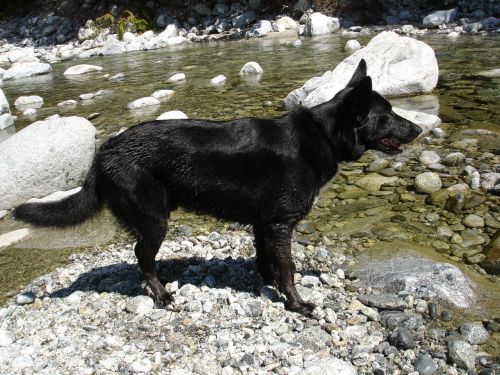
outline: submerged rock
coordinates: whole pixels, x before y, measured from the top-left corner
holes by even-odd
[[[383,32],[371,40],[367,46],[357,51],[347,58],[332,71],[328,71],[320,77],[315,77],[306,82],[302,87],[291,92],[285,100],[285,104],[290,107],[296,104],[301,104],[310,107],[320,104],[333,98],[335,94],[346,86],[359,62],[362,58],[366,60],[368,69],[368,75],[372,78],[374,90],[386,96],[396,96],[430,92],[436,86],[438,78],[438,65],[433,49],[425,43],[408,37],[400,36],[393,32]]]
[[[66,70],[63,74],[66,75],[77,75],[84,74],[92,72],[97,72],[102,71],[103,68],[99,66],[95,65],[85,64],[80,64],[71,67]]]

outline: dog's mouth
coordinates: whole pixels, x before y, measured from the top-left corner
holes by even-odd
[[[375,142],[377,147],[375,147],[379,150],[391,155],[399,153],[403,152],[401,147],[403,145],[397,139],[393,138],[380,138]]]

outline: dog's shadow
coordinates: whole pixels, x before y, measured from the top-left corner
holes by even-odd
[[[192,284],[200,287],[205,285],[211,288],[229,288],[237,291],[250,293],[258,295],[263,283],[255,264],[255,258],[246,259],[241,257],[235,258],[229,257],[222,259],[215,258],[208,260],[196,257],[162,260],[156,262],[159,277],[164,284],[177,281],[179,289],[186,284]],[[119,263],[95,268],[81,274],[67,287],[57,290],[50,294],[50,298],[65,298],[77,291],[89,292],[89,291],[113,293],[129,296],[146,295],[148,291],[137,264]]]

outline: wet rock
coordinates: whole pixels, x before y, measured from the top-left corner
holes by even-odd
[[[73,106],[77,104],[77,101],[75,100],[69,99],[71,100],[66,100],[58,103],[57,106],[60,107],[64,107]]]
[[[240,73],[240,75],[251,74],[262,74],[263,72],[263,70],[260,65],[256,62],[248,62],[241,68]]]
[[[372,173],[362,177],[355,182],[355,185],[364,189],[368,191],[378,191],[382,185],[387,184],[394,184],[398,179],[398,177],[385,177],[380,175],[376,173]]]
[[[432,151],[423,151],[419,157],[419,161],[424,165],[431,165],[429,164],[439,163],[441,160],[441,158],[436,152]]]
[[[475,366],[475,354],[473,349],[470,344],[466,343],[467,342],[456,340],[458,341],[448,341],[448,354],[449,360],[456,364],[460,368],[467,370],[474,370]]]
[[[399,349],[413,349],[416,345],[414,340],[409,330],[403,327],[396,327],[392,332],[389,337],[389,341],[391,344]]]
[[[30,198],[45,196],[55,191],[62,190],[68,190],[80,185],[88,170],[92,161],[95,150],[95,127],[85,118],[75,117],[64,117],[36,122],[20,131],[0,144],[0,157],[9,160],[8,168],[0,168],[0,209],[8,209],[25,201]]]
[[[481,217],[475,214],[469,214],[463,219],[462,224],[467,227],[470,228],[483,228],[484,226],[484,219]]]
[[[436,375],[438,370],[438,368],[435,362],[433,361],[431,356],[427,353],[421,353],[416,359],[414,365],[415,370],[418,371],[419,375]]]
[[[444,159],[444,164],[450,166],[457,166],[462,165],[465,161],[465,156],[463,153],[459,152],[455,152],[447,155]]]
[[[221,85],[225,83],[227,79],[228,78],[223,75],[219,75],[211,79],[211,84],[216,85]]]
[[[175,74],[170,77],[169,76],[168,82],[177,82],[184,81],[186,79],[186,75],[183,73],[179,73]]]
[[[158,90],[154,92],[151,96],[159,100],[165,100],[171,98],[175,93],[175,91],[174,90],[170,90],[164,89],[166,90]]]
[[[427,92],[433,89],[437,83],[438,73],[437,62],[433,50],[427,45],[414,39],[400,36],[392,32],[382,32],[371,40],[367,46],[357,51],[347,58],[332,71],[327,72],[320,77],[315,77],[306,82],[302,87],[290,93],[284,101],[289,108],[295,104],[302,104],[309,107],[328,101],[339,91],[345,87],[362,57],[367,61],[368,75],[372,78],[373,88],[383,95],[391,96],[421,92]],[[400,69],[406,73],[396,74]],[[381,53],[381,51],[391,51],[391,53]],[[388,67],[382,70],[381,66]],[[401,81],[403,75],[405,80]]]
[[[63,74],[67,76],[70,75],[79,75],[94,72],[99,72],[103,70],[103,68],[99,66],[95,65],[85,64],[80,64],[71,67],[66,70]]]
[[[43,104],[43,98],[39,96],[35,95],[31,95],[33,96],[22,96],[16,99],[15,103],[13,104],[17,107],[22,107],[22,109],[35,108],[40,108]]]
[[[418,175],[415,179],[415,187],[418,192],[425,193],[432,193],[437,191],[442,188],[442,183],[439,175],[433,172],[425,172]]]
[[[364,304],[368,306],[375,307],[380,309],[393,310],[403,310],[407,308],[407,305],[405,301],[399,298],[392,294],[367,294],[365,295],[361,295],[357,296],[358,300]]]
[[[460,333],[462,334],[469,344],[476,345],[487,343],[489,339],[489,334],[487,330],[486,330],[481,322],[473,322],[471,323],[465,323],[460,326]]]

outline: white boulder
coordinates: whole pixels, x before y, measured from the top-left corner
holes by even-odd
[[[311,14],[307,19],[305,26],[304,33],[305,36],[313,36],[324,35],[332,33],[340,28],[340,23],[338,18],[330,17],[318,12]]]
[[[13,125],[14,123],[14,119],[10,113],[5,113],[0,115],[0,130],[1,130]]]
[[[351,53],[361,49],[361,45],[357,40],[353,39],[347,41],[345,46],[344,49],[346,51]]]
[[[10,107],[6,97],[1,88],[0,89],[0,115],[4,114],[5,113],[9,113],[10,115]]]
[[[224,75],[219,75],[211,79],[211,84],[216,85],[221,85],[225,83],[227,79]]]
[[[3,79],[4,81],[12,79],[16,79],[34,76],[48,73],[52,71],[51,65],[46,63],[32,62],[26,63],[16,63],[4,72]]]
[[[160,33],[163,37],[168,38],[174,37],[178,36],[178,32],[177,28],[175,24],[169,24],[162,33]]]
[[[159,100],[155,98],[150,96],[151,97],[145,97],[141,98],[129,103],[126,107],[130,110],[133,110],[140,109],[145,107],[161,105]]]
[[[275,22],[279,27],[286,30],[287,29],[291,29],[295,30],[298,29],[300,23],[287,16],[283,16],[283,17],[278,18]]]
[[[171,111],[165,112],[159,116],[158,117],[156,120],[161,120],[180,119],[186,119],[189,117],[181,111],[175,110]]]
[[[426,16],[423,20],[423,26],[427,28],[436,28],[443,24],[447,24],[454,21],[457,15],[457,8],[452,8],[454,9],[436,11]]]
[[[100,54],[105,56],[107,55],[111,55],[125,53],[127,50],[125,44],[112,35],[109,35],[104,43],[104,44],[100,52]]]
[[[9,209],[33,197],[42,197],[59,190],[68,190],[80,185],[91,165],[95,150],[95,128],[89,121],[81,117],[62,117],[36,122],[15,134],[0,144],[0,159],[3,165],[0,169],[0,209]]]
[[[420,126],[424,134],[427,133],[440,126],[442,121],[438,116],[424,112],[408,110],[396,107],[393,107],[393,111],[397,114],[414,123]]]
[[[103,68],[99,66],[95,65],[85,64],[80,64],[71,67],[66,70],[63,74],[66,75],[77,75],[84,74],[92,72],[97,72],[102,71]]]
[[[333,71],[328,71],[320,77],[314,77],[309,80],[301,87],[291,92],[284,101],[288,107],[299,104],[311,107],[323,103],[333,98],[337,92],[344,88],[352,76],[361,59],[366,59],[368,75],[372,78],[373,88],[381,94],[390,97],[430,92],[436,86],[438,78],[438,65],[433,49],[425,43],[409,37],[401,36],[393,32],[386,31],[379,34],[370,41],[367,46],[355,52],[338,65]]]

